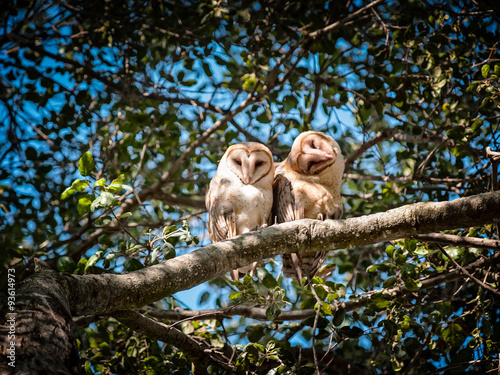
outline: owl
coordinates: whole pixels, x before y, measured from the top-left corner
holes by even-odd
[[[301,134],[295,139],[288,157],[276,167],[273,189],[274,199],[272,216],[277,223],[281,223],[306,218],[322,220],[327,219],[339,219],[343,212],[340,190],[344,168],[344,160],[339,146],[333,138],[323,133],[314,131],[308,131]],[[286,254],[282,255],[284,276],[297,279],[301,285],[303,276],[309,281],[315,276],[326,257],[326,251],[317,252]]]
[[[218,166],[217,173],[211,181],[206,196],[205,202],[209,214],[208,223],[208,231],[210,239],[215,242],[234,237],[238,235],[264,227],[270,224],[273,198],[273,192],[272,187],[275,168],[272,154],[268,148],[262,144],[254,142],[238,143],[229,147],[223,156]],[[231,271],[231,275],[234,281],[249,271],[252,275],[258,263]]]

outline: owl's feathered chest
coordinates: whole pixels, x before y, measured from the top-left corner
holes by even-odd
[[[311,218],[316,219],[321,214],[324,219],[329,218],[340,218],[343,212],[340,191],[341,179],[338,178],[332,170],[329,174],[308,176],[294,173],[286,175],[290,180],[294,202],[299,211],[303,210],[304,218]]]
[[[235,216],[236,234],[241,234],[249,231],[256,226],[261,226],[268,223],[270,210],[271,210],[273,198],[271,184],[268,188],[264,188],[257,186],[244,184],[238,179],[221,178],[220,180],[214,182],[218,185],[214,192],[218,212],[234,212]]]

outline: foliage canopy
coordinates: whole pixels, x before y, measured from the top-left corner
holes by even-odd
[[[500,93],[499,18],[486,2],[480,1],[239,1],[41,1],[8,1],[1,11],[0,51],[1,88],[0,92],[1,140],[0,163],[2,268],[16,267],[20,276],[29,273],[30,257],[41,258],[58,270],[77,274],[126,273],[159,263],[209,243],[205,228],[204,191],[227,145],[243,141],[259,141],[268,145],[278,161],[285,159],[294,137],[308,129],[324,131],[337,139],[347,160],[344,185],[344,218],[366,215],[421,201],[445,201],[498,189],[497,162],[486,149],[500,150],[499,116]],[[499,245],[466,242],[470,237],[498,240],[498,224],[449,231],[455,244],[441,245],[444,239],[412,238],[331,252],[322,278],[314,278],[313,287],[301,287],[280,276],[280,258],[270,260],[254,277],[232,283],[225,276],[206,283],[191,308],[208,309],[202,317],[190,317],[184,297],[169,297],[141,311],[181,329],[183,333],[225,354],[227,362],[209,366],[209,372],[310,373],[380,373],[428,374],[438,371],[482,373],[498,368],[500,341],[499,267],[496,258],[479,270],[467,268],[472,262],[492,258]],[[154,340],[119,323],[114,317],[95,317],[90,321],[79,318],[77,332],[81,365],[89,373],[191,373],[192,354],[181,351],[172,343]],[[426,283],[458,267],[476,275],[465,282],[454,280],[430,286]],[[353,309],[345,307],[363,297],[370,296],[366,303]],[[265,308],[264,318],[246,305]],[[390,294],[399,287],[404,293]]]

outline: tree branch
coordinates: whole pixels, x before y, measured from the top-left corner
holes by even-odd
[[[500,251],[500,241],[488,239],[471,237],[465,237],[440,233],[431,233],[429,234],[420,234],[413,237],[414,238],[423,241],[435,242],[467,247],[474,247],[486,249],[491,249],[496,251]]]
[[[231,361],[223,353],[214,351],[213,347],[202,338],[185,334],[178,329],[160,322],[155,321],[139,313],[131,311],[120,311],[113,313],[113,316],[121,322],[133,330],[141,333],[152,339],[160,340],[181,350],[186,356],[190,360],[201,369],[206,369],[208,365],[213,365],[231,371],[234,369],[228,363]]]
[[[359,148],[346,158],[345,163],[346,168],[350,167],[354,162],[355,160],[359,159],[362,154],[375,145],[387,139],[391,138],[398,142],[405,143],[433,143],[444,144],[450,146],[455,146],[455,142],[448,138],[438,134],[435,135],[426,133],[420,136],[407,134],[397,129],[388,128],[381,132],[378,132],[373,138],[359,146]]]
[[[116,310],[136,309],[173,294],[179,291],[188,289],[219,276],[230,270],[244,266],[256,261],[286,253],[342,249],[389,241],[442,230],[464,228],[491,223],[500,218],[500,192],[493,192],[445,202],[433,202],[412,204],[385,212],[344,220],[328,220],[322,221],[307,219],[276,225],[207,246],[188,254],[172,259],[167,262],[123,275],[66,275],[70,297],[70,304],[75,315],[108,314]]]
[[[383,176],[363,175],[351,173],[344,173],[344,178],[357,180],[378,181],[396,183],[402,183],[415,181],[426,182],[436,184],[453,184],[451,185],[461,184],[473,182],[482,180],[482,178],[439,178],[420,176]]]
[[[200,310],[196,311],[184,310],[177,311],[159,309],[149,306],[142,307],[141,311],[159,319],[171,321],[176,321],[196,319],[222,319],[237,316],[263,321],[269,321],[265,313],[267,308],[243,305],[236,305],[218,309]],[[456,269],[448,269],[438,273],[430,277],[424,277],[419,280],[422,284],[422,290],[429,289],[448,282],[471,277],[463,271],[470,272],[500,263],[500,253],[496,253],[493,257],[478,260],[462,267],[462,271]],[[389,289],[380,289],[371,291],[353,300],[346,302],[330,304],[333,315],[339,308],[343,308],[347,312],[353,311],[369,304],[374,296],[378,296],[381,292],[387,294],[394,296],[402,296],[414,293],[402,285]],[[272,321],[276,322],[291,321],[297,320],[301,321],[316,314],[316,310],[312,309],[298,310],[283,311]]]
[[[345,18],[316,31],[309,34],[310,37],[314,39],[322,35],[332,31],[342,26],[347,22],[352,20],[364,13],[370,10],[370,9],[383,3],[386,0],[376,0],[346,17]]]

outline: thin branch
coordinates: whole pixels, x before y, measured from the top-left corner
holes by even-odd
[[[184,353],[191,361],[200,366],[201,370],[211,364],[229,371],[234,371],[232,365],[230,367],[228,358],[222,353],[214,350],[211,344],[206,342],[204,339],[194,336],[187,335],[175,328],[160,322],[155,321],[139,313],[131,311],[121,311],[113,313],[113,316],[126,326],[151,338],[162,341],[176,347]]]
[[[463,267],[456,262],[446,251],[439,243],[437,244],[440,250],[455,266],[459,271],[470,278],[479,285],[485,289],[486,289],[495,294],[500,295],[500,292],[489,286],[478,279],[470,273]]]
[[[153,198],[158,199],[167,204],[171,206],[180,206],[193,208],[198,209],[206,209],[204,200],[200,199],[194,199],[173,194],[164,193],[163,191],[157,191],[153,193],[149,198]]]
[[[400,130],[389,128],[379,132],[371,139],[363,144],[350,155],[346,159],[346,168],[352,165],[355,160],[359,159],[362,154],[375,145],[387,139],[391,138],[395,141],[403,143],[415,143],[419,144],[426,143],[434,143],[443,144],[447,146],[455,146],[454,141],[441,135],[435,134],[437,135],[426,133],[419,136],[406,134]]]
[[[420,176],[383,176],[363,175],[351,173],[344,173],[344,179],[362,180],[371,181],[378,181],[396,183],[402,183],[415,181],[426,182],[436,184],[450,184],[454,185],[461,184],[476,182],[483,180],[483,178],[439,178]]]
[[[309,33],[309,37],[314,39],[322,35],[332,31],[342,26],[349,21],[350,21],[368,11],[372,8],[381,4],[387,0],[377,0],[352,13],[346,17],[323,28],[315,31],[316,32]]]
[[[496,251],[500,251],[500,241],[488,239],[471,237],[465,237],[440,233],[432,233],[428,234],[420,234],[413,237],[422,241],[429,241],[467,247],[474,247],[486,249],[492,249]]]

